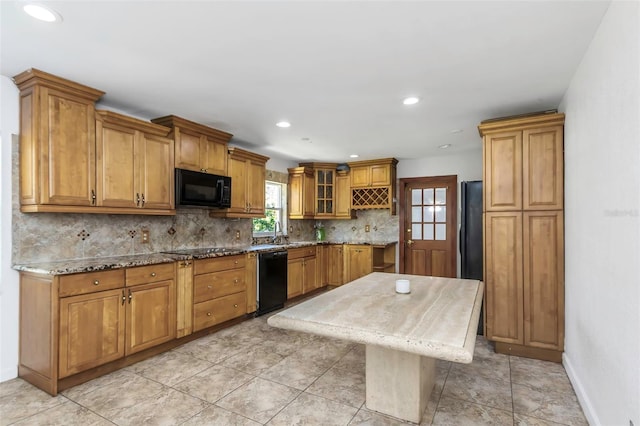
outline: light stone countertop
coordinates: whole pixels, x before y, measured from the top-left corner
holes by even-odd
[[[484,285],[481,281],[460,279],[384,273],[375,272],[287,309],[269,318],[268,323],[273,326],[372,345],[460,363],[471,363],[473,355]],[[402,278],[409,279],[411,283],[411,294],[399,294],[395,292],[395,281]]]
[[[91,258],[55,261],[45,261],[26,264],[14,264],[13,269],[20,271],[51,275],[60,275],[98,271],[156,264],[193,259],[205,259],[209,258],[242,254],[253,252],[268,252],[276,250],[283,250],[307,246],[337,244],[355,244],[386,245],[398,243],[394,241],[362,242],[303,241],[279,245],[271,244],[253,245],[249,246],[225,248],[224,251],[217,251],[209,253],[191,254],[180,254],[165,252],[112,257]]]

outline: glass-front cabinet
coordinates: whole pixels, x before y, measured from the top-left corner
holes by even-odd
[[[335,170],[325,169],[318,169],[315,174],[316,182],[316,207],[315,216],[319,217],[324,216],[335,216],[334,205],[334,182]]]

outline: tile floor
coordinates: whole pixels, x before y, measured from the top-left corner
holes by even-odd
[[[54,398],[19,379],[0,383],[0,425],[232,425],[397,425],[405,423],[367,410],[365,406],[365,359],[363,345],[271,328],[263,316],[186,344],[173,350],[65,391]],[[582,425],[587,423],[563,367],[559,364],[495,354],[486,340],[478,338],[473,364],[465,365],[438,361],[436,385],[423,418],[422,425]]]

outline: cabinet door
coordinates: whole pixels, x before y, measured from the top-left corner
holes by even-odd
[[[125,325],[124,290],[118,289],[64,298],[60,299],[59,362],[59,379],[121,358],[125,355]]]
[[[86,206],[94,205],[93,191],[95,192],[95,116],[93,103],[51,89],[43,88],[42,93],[40,117],[44,124],[41,129],[40,158],[42,162],[41,182],[35,183],[41,187],[42,204]]]
[[[303,290],[303,286],[304,274],[303,268],[304,258],[290,260],[288,261],[287,284],[287,298],[289,299],[297,296],[302,294]]]
[[[234,158],[233,156],[228,156],[228,171],[231,178],[231,206],[228,210],[229,213],[246,213],[248,202],[247,195],[247,169],[246,160]]]
[[[204,137],[203,142],[206,146],[206,154],[203,165],[205,173],[216,174],[226,176],[227,174],[227,144],[211,140]]]
[[[522,212],[509,212],[507,213],[485,213],[484,218],[484,230],[485,246],[484,259],[486,295],[485,301],[486,319],[486,337],[491,340],[509,343],[523,344],[523,272],[522,257],[523,253],[522,240]]]
[[[247,183],[247,197],[249,205],[249,212],[258,216],[264,216],[265,212],[265,176],[266,170],[264,164],[248,161],[247,164],[247,172],[248,176]]]
[[[96,126],[97,136],[96,140],[97,188],[97,206],[134,208],[138,207],[136,194],[141,192],[137,185],[139,171],[137,162],[138,158],[138,134],[135,130],[103,123],[98,120]]]
[[[195,171],[202,171],[201,158],[204,154],[202,150],[201,139],[199,135],[190,134],[176,129],[175,146],[175,167]]]
[[[344,284],[343,277],[343,265],[344,261],[343,252],[343,245],[329,245],[328,248],[328,265],[327,267],[328,271],[328,275],[327,284],[337,286]]]
[[[139,183],[138,187],[142,195],[142,200],[141,207],[153,209],[162,209],[169,210],[174,208],[174,175],[173,140],[161,137],[146,135],[140,135],[140,148],[138,151],[138,157],[140,162]]]
[[[289,182],[288,195],[288,202],[289,218],[299,218],[303,216],[304,200],[304,174],[290,174],[288,181]]]
[[[248,253],[245,272],[246,274],[245,283],[246,281],[247,307],[246,312],[249,313],[255,312],[257,309],[257,257],[256,253]]]
[[[365,187],[370,186],[370,174],[371,168],[368,166],[360,166],[356,167],[352,167],[350,171],[351,179],[351,187]]]
[[[320,169],[315,171],[315,217],[322,218],[333,218],[335,215],[334,203],[335,191],[335,170],[329,169]]]
[[[335,218],[352,219],[351,200],[351,196],[350,175],[337,175],[335,181]]]
[[[317,281],[317,257],[309,257],[304,259],[303,266],[303,293],[307,293],[314,290],[318,288]]]
[[[484,148],[483,155],[484,165],[483,169],[484,175],[484,205],[485,211],[509,211],[522,209],[522,131],[485,135],[484,140]]]
[[[177,262],[177,282],[176,321],[177,325],[176,336],[178,338],[191,334],[193,330],[193,262],[189,260]]]
[[[523,133],[523,210],[558,210],[563,208],[563,126],[558,126],[526,130]]]
[[[347,277],[347,282],[349,282],[366,275],[372,272],[372,253],[371,246],[357,245],[346,245],[347,255],[347,269],[346,273]]]
[[[531,346],[559,350],[563,350],[564,334],[564,271],[563,216],[563,211],[548,211],[544,212],[525,212],[523,228],[524,260],[524,344]]]
[[[372,165],[370,173],[370,184],[373,186],[384,186],[391,185],[391,169],[390,165]]]
[[[126,306],[127,314],[126,354],[129,355],[173,339],[176,335],[175,283],[172,279],[159,282],[127,288],[127,294],[128,302]]]

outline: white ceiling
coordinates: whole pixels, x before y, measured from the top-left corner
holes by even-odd
[[[20,2],[1,1],[0,73],[11,77],[31,66],[107,92],[100,104],[144,119],[173,114],[235,134],[232,143],[284,159],[345,162],[353,152],[363,159],[390,157],[419,158],[480,148],[476,126],[483,119],[556,108],[599,24],[609,1],[424,1],[420,2],[270,1],[124,1],[42,1],[63,16],[62,23],[41,23],[21,12]],[[404,106],[401,101],[410,94],[423,100],[415,106]],[[274,126],[280,119],[292,122],[288,130]],[[453,144],[447,152],[437,148],[441,144]]]

